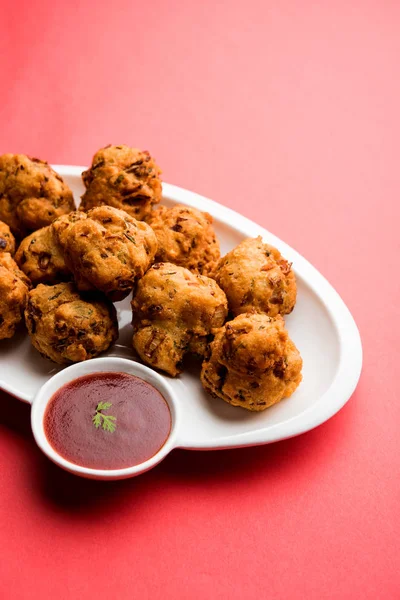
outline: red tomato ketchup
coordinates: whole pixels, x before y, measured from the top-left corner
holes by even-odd
[[[57,453],[69,461],[84,467],[99,469],[119,469],[141,464],[156,454],[165,443],[170,433],[172,420],[169,406],[160,392],[150,384],[139,378],[125,373],[103,372],[80,377],[66,384],[55,393],[48,404],[44,418],[44,428],[47,439]]]

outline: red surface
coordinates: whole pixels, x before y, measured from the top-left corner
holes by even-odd
[[[365,355],[362,378],[350,403],[328,423],[301,437],[267,447],[215,453],[174,452],[155,470],[137,479],[111,484],[82,481],[52,466],[37,449],[30,434],[29,408],[2,394],[0,416],[0,469],[2,482],[0,498],[0,596],[4,598],[152,598],[399,599],[400,404],[398,391],[399,275],[400,3],[393,1],[285,2],[257,1],[119,2],[71,2],[3,3],[0,21],[0,151],[27,152],[56,163],[87,164],[96,148],[112,141],[150,149],[163,168],[165,180],[197,191],[246,214],[294,246],[327,276],[344,298],[360,326]]]

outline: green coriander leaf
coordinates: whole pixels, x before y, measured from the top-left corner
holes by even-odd
[[[112,403],[110,402],[99,402],[99,403],[96,409],[98,411],[105,410],[111,407],[112,405]]]
[[[92,421],[97,430],[101,425],[104,431],[114,432],[116,428],[116,420],[117,420],[115,416],[105,414],[100,411],[106,410],[112,406],[112,402],[99,402],[96,408],[95,416],[92,417]]]
[[[92,418],[93,423],[96,428],[98,428],[100,426],[101,422],[101,414],[96,412],[96,413]]]
[[[116,427],[115,423],[111,420],[110,421],[110,417],[104,416],[103,417],[103,422],[102,424],[103,430],[108,431],[112,433],[115,431]],[[113,418],[114,420],[116,419],[114,418]]]

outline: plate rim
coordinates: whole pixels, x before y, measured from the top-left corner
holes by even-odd
[[[361,338],[357,325],[350,311],[336,290],[314,266],[298,252],[271,232],[235,211],[195,192],[163,182],[163,196],[167,199],[209,212],[215,219],[239,233],[248,237],[262,236],[267,238],[269,243],[277,247],[287,259],[295,264],[295,270],[319,298],[328,312],[337,332],[339,343],[339,353],[338,364],[335,376],[330,386],[314,404],[298,415],[280,423],[253,431],[213,438],[202,444],[180,439],[178,447],[188,449],[219,449],[266,444],[296,436],[311,430],[330,419],[348,402],[354,391],[361,375],[363,356]],[[67,165],[51,165],[62,176],[80,176],[87,167]],[[31,405],[33,399],[21,393],[13,386],[0,379],[0,389]]]

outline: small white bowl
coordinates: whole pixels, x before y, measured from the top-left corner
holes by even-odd
[[[41,387],[34,399],[31,412],[31,424],[34,437],[38,446],[55,464],[72,473],[85,478],[103,480],[114,480],[132,477],[140,474],[156,466],[177,445],[177,433],[181,419],[180,418],[179,404],[177,398],[168,382],[156,372],[137,362],[121,358],[111,357],[104,357],[89,360],[84,362],[74,364],[57,373]],[[158,389],[167,402],[170,409],[172,422],[170,434],[165,443],[155,455],[141,464],[121,469],[97,469],[89,468],[70,462],[58,454],[50,444],[45,434],[44,425],[44,417],[47,406],[56,391],[69,382],[79,377],[98,372],[120,372],[137,376]]]

